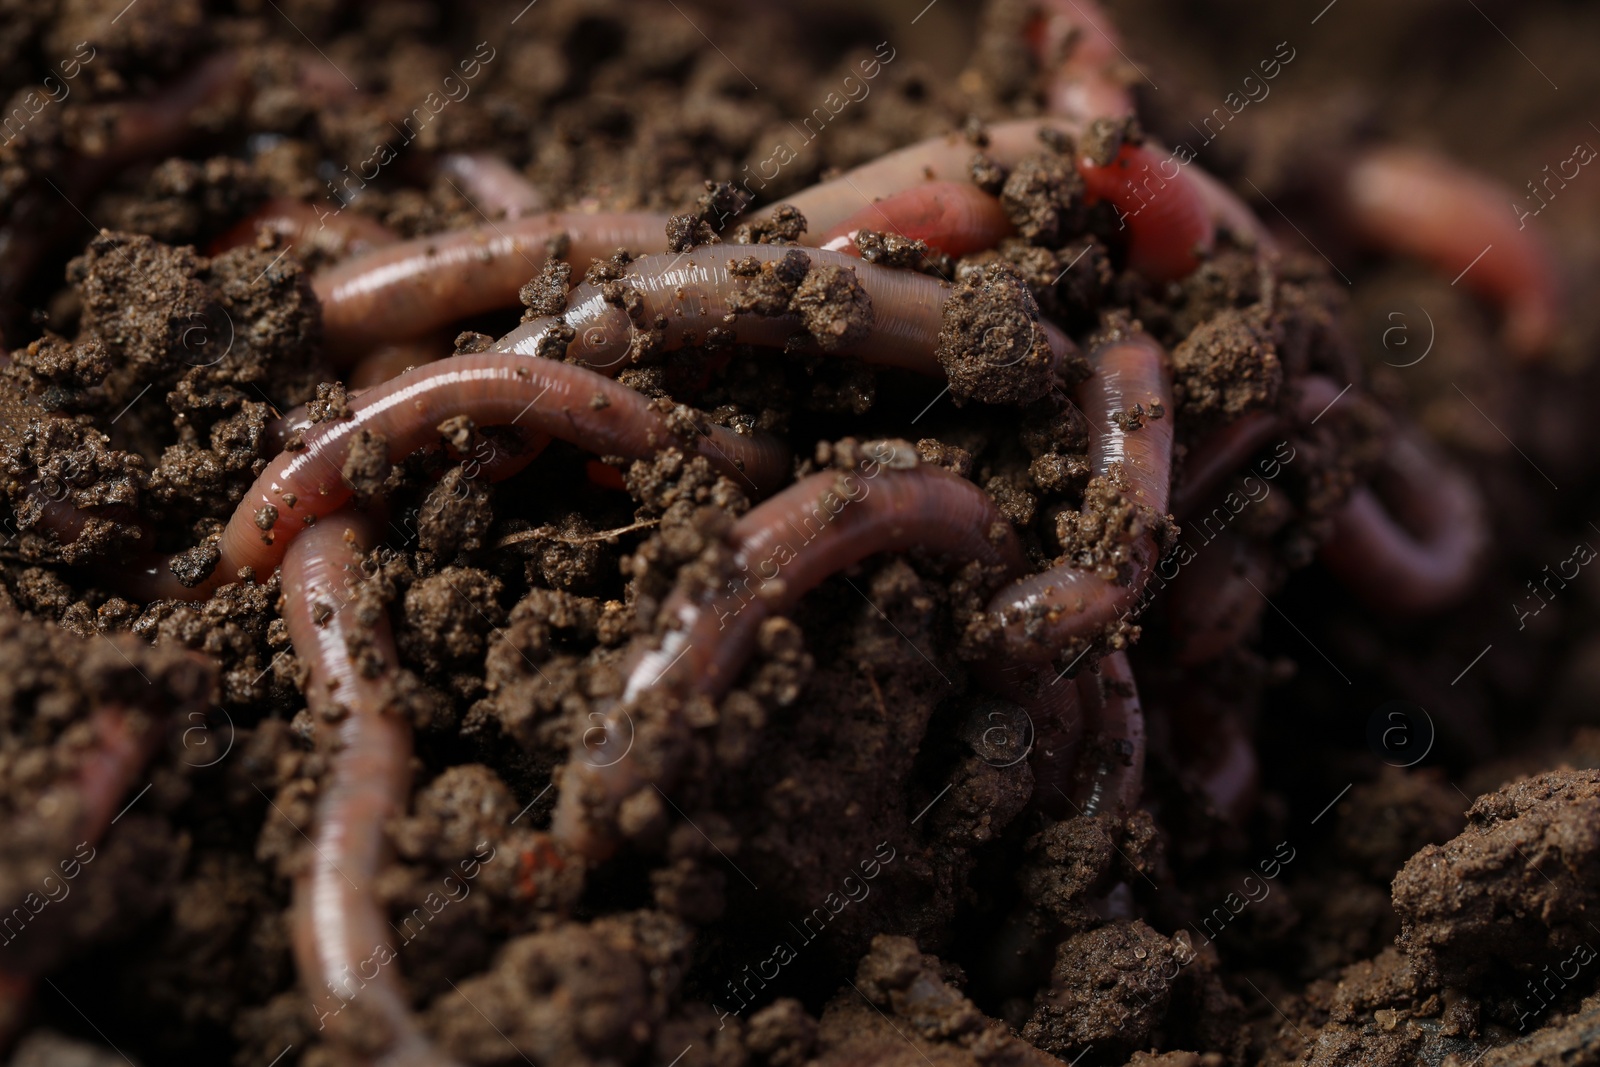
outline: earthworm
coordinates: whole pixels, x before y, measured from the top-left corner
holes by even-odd
[[[1294,382],[1293,421],[1276,411],[1261,410],[1249,412],[1201,440],[1186,459],[1172,494],[1172,512],[1181,521],[1203,503],[1256,452],[1274,438],[1286,432],[1294,421],[1308,423],[1319,417],[1345,391],[1332,380],[1322,375],[1309,375]]]
[[[589,820],[585,801],[619,802],[647,781],[631,756],[632,707],[642,693],[659,688],[717,698],[731,685],[751,650],[762,620],[787,610],[830,575],[874,553],[915,548],[1002,569],[1007,575],[1021,572],[1025,562],[1014,532],[985,492],[964,479],[931,465],[896,470],[910,445],[885,442],[854,472],[829,471],[807,477],[748,512],[728,534],[734,577],[721,589],[690,588],[681,583],[661,606],[660,617],[668,626],[657,645],[652,637],[636,640],[624,664],[624,691],[581,738],[566,766],[552,829],[555,839],[592,858],[602,858],[614,844]]]
[[[382,343],[364,355],[351,369],[348,378],[348,385],[353,390],[365,389],[388,381],[412,367],[419,367],[449,356],[453,348],[449,330],[431,332],[419,337]]]
[[[525,175],[499,157],[488,153],[452,153],[441,157],[436,164],[436,172],[452,184],[474,208],[490,219],[502,217],[510,221],[546,210],[546,199]]]
[[[81,142],[68,154],[55,180],[59,188],[25,190],[18,195],[5,226],[0,228],[0,302],[8,313],[26,285],[30,284],[49,250],[81,228],[84,220],[70,206],[83,202],[122,169],[141,158],[171,152],[195,132],[189,117],[200,102],[244,88],[247,83],[237,53],[230,50],[212,55],[150,97],[115,102],[115,116],[109,124],[85,123]]]
[[[914,143],[786,198],[783,203],[798,209],[805,216],[811,233],[826,234],[873,203],[931,181],[971,181],[971,164],[981,149],[964,135],[953,133]],[[986,142],[981,151],[1003,166],[1014,166],[1023,158],[1044,149],[1040,131],[1051,130],[1077,137],[1085,125],[1068,118],[1054,117],[1014,120],[990,125],[983,130]],[[755,212],[755,218],[766,218],[776,205]]]
[[[312,993],[320,1030],[327,1025],[336,1040],[359,1046],[372,1063],[396,1066],[447,1063],[417,1027],[391,951],[392,931],[377,894],[377,882],[387,859],[385,825],[406,810],[410,784],[411,734],[406,716],[395,706],[395,672],[399,659],[385,610],[358,603],[363,547],[377,544],[374,521],[346,507],[299,535],[284,554],[282,614],[296,655],[310,668],[304,695],[318,729],[320,746],[333,761],[316,808],[311,849],[294,881],[293,942],[301,978]]]
[[[1184,166],[1183,173],[1195,192],[1207,206],[1214,226],[1227,231],[1240,243],[1254,247],[1261,255],[1274,259],[1281,255],[1281,248],[1276,238],[1260,217],[1227,186],[1212,174],[1192,162]],[[1153,141],[1147,141],[1148,145],[1176,162],[1176,157],[1168,153]]]
[[[334,355],[348,355],[383,341],[404,340],[471,315],[515,305],[520,288],[537,273],[555,246],[564,258],[581,267],[623,248],[635,254],[665,251],[667,216],[639,213],[599,214],[564,212],[537,215],[411,239],[352,256],[318,273],[312,284],[323,306],[324,341]]]
[[[1375,247],[1426,261],[1499,306],[1504,316],[1504,340],[1515,356],[1531,358],[1543,353],[1555,339],[1562,313],[1560,282],[1553,254],[1535,229],[1506,209],[1515,200],[1512,192],[1443,158],[1415,149],[1391,147],[1370,150],[1358,157],[1343,179],[1343,197],[1356,232]]]
[[[629,356],[639,332],[635,322],[662,325],[659,343],[669,349],[703,338],[713,328],[724,330],[740,343],[778,347],[806,329],[798,314],[731,313],[732,299],[745,283],[729,267],[742,259],[771,264],[792,255],[804,256],[815,265],[850,268],[871,300],[872,318],[870,333],[839,346],[837,351],[877,365],[897,367],[939,377],[945,372],[936,355],[944,308],[951,286],[942,280],[904,270],[878,266],[838,252],[767,245],[711,245],[680,254],[643,257],[631,264],[619,283],[581,285],[571,290],[565,315],[531,320],[500,339],[490,350],[536,356],[555,330],[573,332],[565,358],[615,373]],[[623,283],[640,296],[636,319],[606,297],[608,286]],[[1075,348],[1053,325],[1040,321],[1057,365]]]
[[[1074,642],[1091,638],[1098,629],[1122,616],[1139,597],[1155,559],[1155,533],[1148,525],[1167,510],[1173,432],[1172,391],[1164,350],[1145,333],[1124,333],[1100,344],[1089,357],[1094,373],[1078,387],[1078,404],[1088,414],[1091,436],[1091,464],[1095,475],[1113,480],[1131,501],[1148,509],[1147,516],[1126,531],[1125,579],[1107,578],[1101,571],[1080,569],[1071,560],[1020,580],[997,593],[988,607],[1004,625],[1008,655],[1027,661],[1047,660]]]
[[[560,438],[597,453],[643,459],[672,444],[706,457],[715,468],[758,491],[781,483],[789,474],[788,450],[772,438],[740,435],[716,425],[690,433],[687,427],[635,391],[584,368],[545,359],[533,360],[501,352],[458,356],[414,370],[368,390],[351,402],[349,418],[317,424],[304,434],[304,448],[275,457],[238,504],[217,545],[221,557],[210,578],[189,589],[180,585],[162,559],[135,569],[126,585],[130,594],[144,598],[202,599],[246,568],[262,579],[280,562],[289,543],[309,525],[335,511],[354,491],[341,472],[357,433],[375,434],[392,463],[438,439],[437,425],[453,416],[466,415],[480,425],[510,425]]]
[[[1112,651],[1102,658],[1094,672],[1085,672],[1078,678],[1089,740],[1086,755],[1100,754],[1081,789],[1081,814],[1092,815],[1102,811],[1134,812],[1141,797],[1145,756],[1145,722],[1133,673],[1124,651]]]
[[[919,184],[873,203],[832,227],[820,237],[820,248],[860,256],[854,235],[864,229],[896,234],[911,240],[921,240],[956,259],[993,247],[1014,230],[999,201],[968,182],[937,181]]]
[[[1167,610],[1169,625],[1176,647],[1173,658],[1181,667],[1207,663],[1235,646],[1253,628],[1267,604],[1261,589],[1272,580],[1276,560],[1269,545],[1224,530],[1198,550],[1173,579]]]
[[[984,681],[989,690],[1023,707],[1033,728],[1033,749],[1030,758],[1034,779],[1034,801],[1043,811],[1060,818],[1071,813],[1067,800],[1080,804],[1084,798],[1077,793],[1074,774],[1081,749],[1084,724],[1077,680],[1056,676],[1039,684],[1036,692],[1026,692],[1001,671],[990,669],[985,672]]]
[[[40,812],[61,804],[76,805],[78,815],[71,829],[72,836],[90,847],[99,843],[117,815],[119,806],[156,748],[162,734],[147,720],[135,717],[126,705],[115,701],[104,703],[90,714],[91,745],[67,780],[37,799]],[[0,1051],[4,1050],[31,1019],[31,1006],[36,978],[59,964],[61,914],[58,908],[27,928],[15,947],[7,940],[5,961],[0,968]]]
[[[1214,247],[1215,233],[1212,205],[1173,158],[1144,145],[1124,144],[1111,162],[1103,167],[1081,158],[1077,167],[1086,184],[1088,202],[1108,201],[1115,207],[1120,224],[1128,229],[1129,266],[1157,283],[1187,276]]]
[[[1119,117],[1134,114],[1134,101],[1128,88],[1115,73],[1119,60],[1126,62],[1114,24],[1093,0],[1043,0],[1041,12],[1025,34],[1041,64],[1047,67],[1046,102],[1051,112],[1087,123],[1101,117]]]
[[[207,251],[212,257],[235,247],[254,246],[263,231],[276,236],[285,246],[317,251],[331,258],[341,258],[393,243],[398,240],[397,235],[374,219],[354,211],[338,210],[320,210],[314,205],[288,197],[274,197],[215,240]]]
[[[1397,432],[1385,452],[1373,487],[1357,486],[1344,506],[1334,517],[1334,534],[1320,549],[1320,559],[1370,606],[1390,613],[1417,614],[1438,610],[1460,598],[1475,580],[1490,539],[1483,502],[1470,478],[1428,446],[1418,433],[1408,429]]]

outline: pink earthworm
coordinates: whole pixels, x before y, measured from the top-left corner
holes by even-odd
[[[1120,224],[1128,229],[1129,266],[1156,282],[1176,280],[1192,272],[1202,258],[1211,252],[1215,239],[1212,204],[1186,174],[1176,159],[1145,146],[1125,144],[1111,162],[1103,167],[1081,158],[1077,167],[1086,184],[1089,203],[1104,200],[1115,206]]]
[[[624,689],[580,740],[566,767],[552,830],[557,840],[591,858],[603,858],[615,844],[586,815],[586,802],[616,803],[643,786],[647,779],[631,757],[632,707],[643,692],[660,688],[716,698],[731,685],[753,646],[761,621],[790,607],[829,576],[874,553],[915,548],[1019,574],[1025,563],[1016,535],[986,493],[972,483],[934,466],[894,469],[908,458],[909,444],[882,442],[854,472],[823,472],[804,479],[756,507],[736,523],[728,537],[734,575],[723,588],[695,589],[680,584],[662,605],[660,616],[667,626],[658,643],[652,638],[636,640],[624,664]]]
[[[321,210],[315,205],[287,197],[275,197],[225,232],[209,246],[208,253],[213,256],[236,247],[254,246],[263,232],[271,234],[287,247],[318,251],[332,258],[340,258],[395,243],[399,238],[395,233],[372,218],[353,211]]]
[[[1371,607],[1393,614],[1419,614],[1437,611],[1460,599],[1474,582],[1490,541],[1484,504],[1471,478],[1444,458],[1414,430],[1397,431],[1384,455],[1373,487],[1358,486],[1334,519],[1334,533],[1319,551],[1322,562]]]
[[[1504,317],[1504,339],[1514,356],[1535,358],[1551,346],[1559,329],[1563,305],[1559,272],[1553,255],[1537,228],[1514,216],[1514,193],[1441,157],[1415,149],[1392,147],[1369,150],[1357,158],[1345,176],[1342,193],[1351,222],[1360,237],[1375,247],[1426,261],[1500,307]]]
[[[63,804],[76,806],[77,814],[71,836],[81,842],[78,849],[98,845],[117,816],[119,806],[156,749],[162,733],[150,721],[137,718],[126,705],[115,701],[103,704],[89,715],[90,745],[72,775],[37,801],[41,811]],[[52,936],[51,925],[61,922],[59,910],[42,918],[14,944],[7,940],[5,960],[0,965],[0,1052],[6,1049],[14,1038],[32,1021],[31,1004],[37,977],[60,964],[60,936]],[[87,858],[76,851],[65,860],[93,860],[93,850]]]
[[[236,508],[218,543],[220,561],[210,577],[190,589],[180,585],[162,559],[137,568],[124,584],[131,594],[144,598],[202,599],[245,569],[259,581],[272,571],[295,536],[342,505],[354,491],[341,472],[356,435],[373,434],[392,462],[438,440],[437,425],[449,418],[464,414],[483,426],[510,425],[564,439],[599,454],[641,459],[674,445],[706,457],[713,466],[755,490],[777,486],[790,474],[787,448],[765,436],[742,436],[716,425],[685,436],[657,406],[636,392],[586,368],[544,359],[535,360],[502,353],[482,353],[455,357],[407,373],[362,393],[351,405],[351,417],[318,424],[304,434],[304,448],[274,458]]]
[[[914,143],[784,199],[783,203],[798,209],[806,218],[811,234],[826,234],[873,203],[930,181],[970,181],[972,161],[982,152],[1003,166],[1014,166],[1025,157],[1043,150],[1040,131],[1055,131],[1077,138],[1086,125],[1067,118],[1054,117],[1013,120],[985,127],[986,145],[981,149],[963,134],[953,133]],[[777,205],[755,212],[755,218],[765,218]]]
[[[633,263],[620,281],[640,296],[638,322],[662,325],[661,345],[670,349],[703,337],[713,328],[725,331],[740,343],[777,347],[806,330],[797,314],[732,313],[730,304],[744,282],[729,267],[743,260],[771,263],[800,254],[816,265],[851,269],[872,302],[872,329],[864,338],[844,344],[837,350],[878,365],[897,367],[933,376],[945,375],[936,353],[949,283],[905,270],[878,266],[838,252],[767,245],[719,245],[702,246],[682,254],[645,257]],[[606,297],[607,287],[585,284],[571,290],[565,315],[528,321],[498,341],[491,350],[537,356],[554,330],[572,330],[573,338],[565,348],[566,358],[603,371],[618,372],[629,357],[639,331],[633,317]],[[1070,340],[1053,325],[1040,321],[1058,366],[1075,349]]]
[[[502,218],[512,220],[542,212],[547,208],[546,198],[524,174],[496,155],[485,153],[452,153],[440,157],[435,165],[435,173],[444,178],[476,209],[489,219]]]
[[[665,251],[667,216],[641,213],[597,214],[565,212],[536,215],[406,240],[348,258],[318,273],[313,286],[323,306],[324,337],[331,353],[348,357],[379,342],[408,339],[471,315],[516,305],[519,289],[540,270],[553,248],[578,267],[610,256],[621,247],[636,255]]]
[[[1173,660],[1181,666],[1192,666],[1209,662],[1240,643],[1244,636],[1255,626],[1267,604],[1263,590],[1274,578],[1275,560],[1269,545],[1224,530],[1195,553],[1174,578],[1167,608],[1169,625],[1176,647]]]
[[[1078,403],[1088,415],[1091,431],[1091,463],[1094,473],[1120,487],[1130,501],[1149,510],[1125,534],[1128,544],[1123,578],[1107,577],[1099,570],[1084,570],[1069,561],[1022,579],[997,593],[988,608],[1004,625],[1008,654],[1022,661],[1045,661],[1073,643],[1092,638],[1098,630],[1124,616],[1139,598],[1155,560],[1155,534],[1149,524],[1167,512],[1173,430],[1172,390],[1165,352],[1151,337],[1138,332],[1121,334],[1100,344],[1090,356],[1093,373],[1078,389]]]
[[[1114,24],[1094,0],[1042,0],[1039,16],[1029,27],[1026,36],[1040,62],[1047,68],[1046,102],[1051,112],[1087,123],[1101,117],[1131,116],[1135,109],[1131,92],[1116,71],[1120,61],[1129,65]]]
[[[1218,178],[1192,162],[1184,166],[1183,174],[1194,191],[1207,206],[1213,224],[1216,228],[1228,231],[1238,242],[1253,247],[1260,255],[1276,260],[1281,254],[1281,246],[1273,233],[1253,210]],[[1160,148],[1153,140],[1148,145],[1162,153],[1163,159],[1172,158],[1176,163],[1177,157]]]
[[[933,248],[957,258],[994,247],[1014,229],[999,201],[968,182],[939,181],[920,184],[870,204],[823,234],[818,244],[822,249],[860,256],[854,235],[862,229],[896,234],[911,240],[922,240]]]
[[[399,660],[385,610],[368,610],[356,602],[362,580],[363,549],[376,545],[376,521],[345,507],[297,537],[284,556],[282,613],[295,653],[310,670],[304,693],[323,748],[333,761],[316,808],[311,849],[294,881],[292,935],[301,979],[311,993],[319,1029],[327,1027],[336,1042],[361,1045],[364,1061],[394,1067],[446,1063],[416,1024],[394,957],[392,930],[377,893],[377,882],[387,861],[386,824],[407,810],[412,742],[409,723],[396,704],[395,673]]]

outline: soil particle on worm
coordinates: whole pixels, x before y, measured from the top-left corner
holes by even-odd
[[[959,405],[969,399],[992,404],[1027,404],[1041,398],[1051,388],[1054,363],[1049,338],[1040,322],[1038,304],[1018,273],[997,263],[959,279],[947,298],[936,353],[949,378],[951,397]]]

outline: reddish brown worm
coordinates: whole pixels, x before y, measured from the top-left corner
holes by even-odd
[[[364,548],[378,543],[376,522],[346,507],[297,537],[284,556],[282,614],[297,656],[310,670],[304,695],[318,730],[318,745],[333,760],[317,805],[309,852],[293,886],[292,932],[299,973],[312,998],[319,1025],[338,1043],[359,1047],[367,1062],[393,1066],[447,1063],[417,1026],[394,955],[394,935],[377,892],[378,877],[389,860],[385,825],[405,812],[410,786],[411,732],[406,716],[395,706],[394,677],[399,662],[386,612],[358,604]]]
[[[1145,721],[1133,673],[1124,651],[1113,651],[1102,658],[1094,671],[1086,671],[1077,678],[1085,711],[1087,755],[1099,753],[1080,788],[1082,814],[1091,815],[1104,811],[1129,813],[1136,809],[1142,792],[1145,751]]]
[[[1359,235],[1376,247],[1423,260],[1499,306],[1504,315],[1505,344],[1519,357],[1531,358],[1547,350],[1557,336],[1563,311],[1559,273],[1552,253],[1537,228],[1513,209],[1518,198],[1510,191],[1443,158],[1419,150],[1393,147],[1370,150],[1357,158],[1345,177],[1343,194],[1350,217]]]
[[[645,459],[670,446],[703,456],[716,468],[757,493],[774,488],[789,477],[789,452],[776,438],[755,434],[746,437],[719,426],[701,427],[689,437],[679,433],[671,416],[640,394],[584,367],[502,353],[482,353],[457,357],[417,369],[362,393],[350,405],[351,417],[312,426],[304,435],[304,447],[273,458],[237,507],[218,543],[221,559],[210,578],[189,589],[178,583],[163,559],[138,568],[125,585],[130,595],[142,598],[203,599],[222,584],[238,580],[242,570],[261,581],[279,564],[288,545],[313,523],[337,510],[353,493],[341,472],[356,434],[371,434],[380,439],[390,461],[397,461],[421,447],[437,443],[439,423],[460,414],[483,426],[505,425],[566,440],[598,454]]]
[[[1112,480],[1131,502],[1144,506],[1151,521],[1167,512],[1173,430],[1172,389],[1164,350],[1146,334],[1132,332],[1102,343],[1089,357],[1094,372],[1078,389],[1078,403],[1090,419],[1091,465],[1096,475]],[[1088,638],[1126,613],[1138,599],[1154,563],[1155,535],[1145,522],[1137,522],[1125,532],[1127,549],[1123,575],[1109,578],[1096,570],[1082,570],[1069,560],[1001,589],[988,606],[1004,626],[1008,654],[1024,661],[1045,662],[1070,645]],[[1136,406],[1144,413],[1136,421],[1127,418]]]
[[[1240,643],[1255,626],[1267,605],[1266,590],[1274,575],[1275,559],[1271,546],[1224,530],[1191,558],[1174,579],[1166,607],[1170,629],[1175,645],[1174,660],[1183,667],[1209,662]]]
[[[752,510],[732,531],[735,579],[723,590],[677,588],[660,611],[667,628],[659,643],[635,644],[626,664],[624,690],[582,737],[565,769],[553,830],[557,840],[593,859],[607,855],[616,843],[588,814],[593,806],[611,808],[646,783],[631,755],[634,702],[645,692],[659,687],[717,697],[732,682],[748,655],[761,620],[786,608],[832,573],[875,552],[918,547],[1002,567],[1006,573],[1019,574],[1024,564],[1013,533],[988,496],[963,479],[928,466],[900,472],[884,469],[893,457],[878,455],[860,475],[828,473],[811,476]],[[1171,392],[1163,349],[1144,333],[1109,339],[1090,357],[1095,370],[1077,394],[1093,426],[1095,470],[1158,516],[1166,510],[1172,434]],[[1155,547],[1153,532],[1135,528],[1132,574],[1126,586],[1065,564],[1008,586],[990,603],[1007,631],[1006,659],[1013,664],[1047,660],[1074,639],[1086,638],[1129,607],[1140,591]],[[1142,719],[1118,691],[1097,705],[1106,732],[1142,737]],[[1096,776],[1099,792],[1122,796],[1127,789],[1126,770],[1108,766]],[[1049,720],[1055,712],[1040,705],[1040,720]]]
[[[805,334],[805,326],[796,314],[732,313],[731,304],[746,283],[729,269],[732,264],[746,259],[769,264],[794,254],[805,255],[813,265],[852,269],[872,302],[871,332],[862,340],[842,345],[836,351],[879,365],[897,367],[933,376],[945,375],[935,353],[950,285],[942,280],[904,270],[877,266],[839,252],[766,245],[722,245],[702,246],[681,254],[644,257],[630,266],[620,282],[639,294],[638,322],[662,325],[662,347],[673,348],[704,338],[712,328],[726,331],[740,343],[782,348],[792,336]],[[623,368],[639,331],[632,316],[605,297],[605,287],[585,284],[572,289],[564,316],[532,319],[498,341],[491,350],[536,356],[555,330],[572,330],[573,338],[565,349],[567,359],[613,374]],[[1070,340],[1053,325],[1039,321],[1058,365],[1075,349]]]
[[[1011,527],[980,487],[934,466],[893,469],[910,445],[884,443],[858,471],[819,473],[802,480],[748,512],[731,530],[732,578],[721,588],[691,588],[680,585],[661,606],[662,637],[637,640],[626,659],[624,691],[577,744],[565,770],[552,831],[557,840],[593,859],[607,854],[615,843],[594,826],[588,812],[589,804],[614,805],[647,782],[631,755],[632,729],[631,706],[644,691],[662,688],[719,697],[733,681],[748,656],[762,620],[785,611],[830,575],[877,552],[916,549],[1019,573],[1025,560]]]
[[[1077,167],[1085,182],[1088,202],[1108,201],[1115,207],[1120,227],[1126,228],[1129,266],[1157,283],[1187,276],[1212,250],[1216,236],[1212,204],[1173,157],[1141,145],[1125,144],[1112,161],[1102,167],[1082,158]]]
[[[1483,502],[1472,480],[1412,429],[1398,431],[1386,450],[1373,486],[1356,486],[1345,506],[1335,515],[1333,535],[1320,551],[1321,561],[1370,606],[1387,613],[1418,614],[1437,611],[1459,600],[1473,586],[1489,544],[1489,530]]]
[[[620,248],[637,255],[665,251],[667,216],[650,214],[592,214],[565,212],[531,216],[403,241],[351,257],[319,272],[313,284],[324,310],[324,337],[330,352],[347,357],[380,342],[407,339],[474,314],[516,305],[519,289],[539,271],[554,249],[581,269],[591,261],[609,257]]]
[[[1249,412],[1201,440],[1186,459],[1172,495],[1172,512],[1180,520],[1191,514],[1220,488],[1223,482],[1238,472],[1255,453],[1298,423],[1310,423],[1319,418],[1345,391],[1331,379],[1320,375],[1311,375],[1291,383],[1293,417],[1289,418],[1276,411],[1262,410]]]
[[[822,249],[860,256],[855,235],[862,230],[884,232],[927,243],[931,247],[957,258],[994,247],[1014,229],[1000,202],[969,182],[937,181],[917,185],[866,206],[821,235],[817,242]]]

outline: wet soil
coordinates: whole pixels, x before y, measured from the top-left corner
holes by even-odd
[[[457,419],[439,428],[447,448],[389,465],[377,440],[360,443],[343,473],[388,510],[389,542],[368,593],[388,606],[402,660],[400,706],[416,730],[413,793],[377,892],[397,922],[426,908],[442,880],[472,863],[472,891],[405,939],[398,962],[426,1031],[464,1063],[857,1064],[1573,1064],[1594,1062],[1600,1023],[1600,777],[1600,578],[1532,588],[1597,530],[1596,308],[1579,302],[1548,366],[1518,370],[1498,347],[1492,315],[1445,280],[1350,246],[1326,207],[1330,179],[1353,146],[1392,138],[1435,145],[1519,188],[1590,136],[1578,103],[1594,97],[1595,12],[1562,4],[1343,1],[1321,14],[1238,0],[1205,15],[1166,0],[1113,3],[1147,132],[1198,154],[1281,232],[1290,255],[1272,276],[1228,242],[1182,283],[1153,287],[1126,269],[1114,216],[1090,204],[1060,142],[1010,168],[974,162],[1018,230],[997,248],[952,264],[892,235],[862,234],[866,257],[948,277],[956,287],[940,348],[952,386],[827,355],[870,325],[871,305],[849,272],[781,260],[747,270],[747,313],[799,314],[808,335],[777,354],[717,338],[668,354],[641,340],[620,380],[667,403],[785,436],[803,472],[854,467],[862,441],[914,437],[909,455],[973,479],[1015,525],[1032,560],[1114,568],[1128,500],[1089,472],[1085,419],[1049,380],[1041,317],[1080,342],[1137,320],[1172,351],[1180,461],[1209,431],[1256,410],[1283,410],[1285,380],[1316,372],[1365,387],[1290,441],[1295,457],[1237,528],[1271,548],[1270,610],[1242,645],[1203,667],[1177,667],[1164,604],[1107,641],[1130,642],[1151,729],[1145,809],[1130,816],[1045,812],[1014,711],[974,681],[985,578],[917,553],[867,560],[760,627],[755,658],[723,701],[690,707],[686,733],[642,707],[637,758],[680,768],[677,788],[635,798],[616,815],[623,853],[587,875],[546,845],[553,781],[632,635],[648,628],[680,575],[717,576],[719,538],[750,505],[745,487],[674,451],[630,465],[555,444],[510,482],[475,478],[472,458],[520,443]],[[271,576],[189,603],[127,600],[117,575],[138,550],[178,551],[185,581],[209,575],[221,525],[264,464],[273,415],[308,400],[315,419],[342,418],[349,399],[323,349],[310,272],[338,250],[291,251],[271,239],[212,255],[216,242],[274,195],[302,199],[416,236],[484,220],[429,161],[446,150],[492,151],[527,173],[555,205],[676,212],[670,242],[792,243],[803,218],[732,224],[730,203],[766,203],[912,141],[997,120],[1041,111],[1022,1],[802,5],[544,0],[528,7],[302,1],[280,5],[0,4],[0,91],[7,99],[0,186],[7,235],[0,384],[0,809],[0,975],[39,974],[10,1063],[342,1064],[293,973],[287,907],[325,770]],[[1372,468],[1393,419],[1413,418],[1471,469],[1492,507],[1496,555],[1468,605],[1431,620],[1375,617],[1313,565],[1332,510]],[[244,80],[198,105],[180,145],[57,190],[127,107],[225,50],[238,55]],[[125,707],[151,751],[114,825],[88,843],[76,783],[98,708]],[[1581,176],[1543,214],[1576,292],[1600,276],[1600,176]],[[1241,817],[1209,789],[1236,735],[1257,752],[1261,782]],[[559,312],[574,276],[561,266],[528,272],[526,316]],[[49,500],[88,510],[94,519],[67,545],[47,532]],[[516,307],[461,323],[460,352],[516,325]],[[1271,97],[1224,105],[1232,92],[1276,56]],[[619,263],[589,271],[626,307]]]

